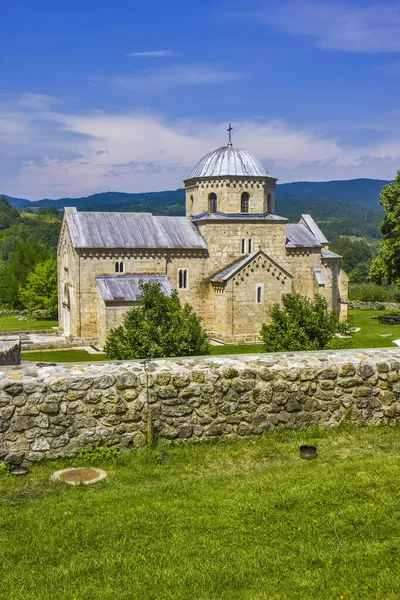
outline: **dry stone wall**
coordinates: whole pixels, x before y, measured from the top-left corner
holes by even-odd
[[[245,355],[234,357],[213,357],[150,361],[146,366],[139,362],[97,363],[90,365],[60,366],[37,366],[27,363],[21,367],[2,367],[0,374],[0,460],[18,462],[77,455],[84,446],[91,443],[130,447],[145,443],[150,419],[156,436],[170,440],[201,440],[249,436],[285,429],[303,429],[310,426],[335,427],[344,421],[365,425],[396,425],[400,420],[400,349],[380,349],[379,350]]]
[[[10,341],[0,342],[0,366],[9,365],[19,365],[21,362],[21,341]]]

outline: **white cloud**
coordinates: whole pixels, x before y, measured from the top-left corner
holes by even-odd
[[[135,75],[119,76],[112,77],[111,81],[129,90],[142,90],[156,91],[179,85],[184,86],[189,86],[217,84],[221,84],[242,79],[245,77],[242,73],[228,70],[206,63],[195,63],[184,65],[176,64],[163,68],[146,70]]]
[[[269,23],[288,33],[310,36],[318,47],[358,53],[400,52],[400,2],[363,1],[359,2],[344,2],[332,0],[281,0],[277,2],[269,2],[251,9],[247,8],[235,14],[250,16]]]
[[[154,51],[145,51],[130,53],[126,54],[126,56],[131,57],[146,57],[155,58],[162,57],[175,56],[176,54],[174,51],[170,50],[156,50]]]
[[[4,155],[0,163],[1,174],[0,193],[31,198],[77,196],[111,190],[131,192],[153,191],[178,188],[203,155],[227,142],[226,123],[214,123],[192,119],[172,120],[146,113],[113,114],[95,111],[83,115],[51,110],[26,108],[15,100],[0,107],[0,118],[8,127],[8,137],[2,148]],[[293,126],[281,120],[265,121],[242,120],[234,123],[233,144],[246,148],[262,161],[271,174],[282,181],[342,179],[356,177],[392,179],[400,165],[400,137],[389,131],[387,139],[378,143],[347,144],[322,132]]]

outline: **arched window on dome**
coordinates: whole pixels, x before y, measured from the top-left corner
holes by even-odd
[[[270,213],[271,213],[271,195],[272,194],[268,193],[267,200],[267,212]]]
[[[214,193],[210,193],[208,199],[209,208],[208,212],[211,214],[215,214],[217,211],[217,195]]]
[[[241,196],[241,213],[248,213],[249,211],[249,199],[250,197],[249,193],[245,192],[243,192]]]

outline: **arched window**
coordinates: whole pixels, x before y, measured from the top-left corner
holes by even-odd
[[[215,193],[210,193],[208,198],[209,208],[209,213],[211,214],[215,214],[217,211],[217,197]]]
[[[242,239],[241,242],[241,253],[244,254],[246,253],[246,239]]]
[[[270,213],[271,211],[271,195],[272,194],[268,193],[267,200],[267,212]]]
[[[120,265],[119,261],[115,261],[115,272],[118,273],[119,273],[119,265]]]
[[[178,289],[188,289],[188,269],[179,269],[178,272]]]
[[[119,272],[122,273],[124,272],[124,262],[122,261],[120,261],[119,266]]]
[[[252,253],[253,249],[253,241],[250,237],[248,240],[248,253]]]
[[[262,302],[262,286],[257,286],[256,297],[256,302],[259,304],[263,303]]]
[[[249,211],[249,197],[250,199],[249,193],[245,192],[243,192],[241,196],[241,213],[248,213]]]

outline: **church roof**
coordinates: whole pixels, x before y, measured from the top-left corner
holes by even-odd
[[[166,275],[140,275],[134,276],[122,275],[120,276],[100,276],[96,277],[96,281],[99,287],[102,298],[105,302],[120,301],[140,301],[142,293],[139,287],[140,280],[146,283],[160,283],[161,291],[166,295],[170,295],[173,289]]]
[[[264,256],[281,271],[285,273],[288,277],[293,278],[293,276],[269,256],[261,250],[257,250],[257,251],[251,254],[247,255],[239,260],[235,261],[225,268],[211,277],[210,280],[212,282],[226,282],[237,273],[244,267],[251,262],[260,254]]]
[[[172,249],[176,248],[195,249],[207,249],[206,242],[188,217],[160,216],[155,216],[150,213],[112,212],[78,212],[75,207],[65,208],[65,215],[74,248],[149,248]]]
[[[275,214],[266,212],[264,213],[227,213],[219,211],[215,213],[204,212],[197,215],[191,217],[194,222],[207,220],[208,221],[228,220],[235,221],[273,221],[284,222],[288,220],[287,218],[279,216]]]
[[[328,243],[328,241],[310,214],[302,214],[301,216],[300,223],[303,223],[311,232],[316,238],[319,243],[323,245]]]
[[[232,146],[228,144],[213,151],[203,157],[193,169],[188,179],[221,176],[269,177],[271,177],[261,163],[246,150]]]
[[[286,224],[286,233],[287,237],[286,242],[286,248],[311,248],[313,247],[320,248],[323,246],[304,224],[301,223],[297,224]]]

